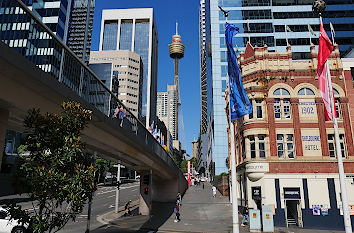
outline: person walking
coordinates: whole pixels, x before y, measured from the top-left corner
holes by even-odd
[[[216,187],[214,186],[213,185],[212,190],[213,198],[217,197],[216,196]]]
[[[130,200],[126,203],[125,208],[124,218],[125,217],[133,215],[132,214],[130,208],[131,210],[131,200]]]
[[[182,204],[182,199],[180,191],[177,195],[177,199],[176,197],[177,201],[177,202],[179,205],[180,207]]]
[[[241,225],[241,226],[245,226],[244,222],[247,220],[247,224],[249,221],[249,213],[248,204],[245,205],[243,220],[242,218]]]
[[[179,205],[179,204],[177,201],[176,204],[174,208],[175,217],[174,222],[179,222],[180,220]]]

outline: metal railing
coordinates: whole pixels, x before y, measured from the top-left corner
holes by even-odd
[[[117,94],[113,93],[87,66],[84,62],[79,59],[30,9],[20,0],[0,0],[0,40],[22,55],[43,71],[78,94],[82,98],[94,106],[108,117],[114,119],[118,127],[131,132],[135,134],[142,142],[151,147],[153,151],[169,165],[176,169],[178,169],[171,158],[159,143],[132,112],[118,99]]]

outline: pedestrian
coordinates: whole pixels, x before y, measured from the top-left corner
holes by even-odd
[[[179,205],[180,207],[182,204],[182,199],[181,194],[182,193],[178,192],[177,197],[177,202]]]
[[[243,220],[242,218],[241,225],[241,226],[245,226],[244,222],[247,220],[247,224],[249,221],[249,213],[248,204],[245,205]]]
[[[176,204],[174,208],[175,217],[174,222],[179,222],[180,220],[179,205],[179,204],[177,201]]]
[[[213,185],[212,190],[213,198],[217,197],[216,196],[216,187],[214,186]]]
[[[130,211],[131,205],[131,200],[130,200],[126,203],[125,208],[125,210],[124,217],[131,216],[131,209]]]

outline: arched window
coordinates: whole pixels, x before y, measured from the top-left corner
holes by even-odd
[[[307,88],[303,88],[298,91],[298,95],[315,95],[315,94],[311,89]]]
[[[274,110],[275,118],[278,119],[287,119],[291,118],[291,111],[290,107],[291,107],[289,98],[279,99],[281,98],[276,98],[274,104]],[[290,92],[284,88],[277,88],[273,93],[273,95],[284,96],[290,96]]]
[[[273,93],[273,95],[290,95],[289,91],[283,88],[280,88],[276,89]]]
[[[334,87],[333,90],[334,95],[339,95],[339,93]]]

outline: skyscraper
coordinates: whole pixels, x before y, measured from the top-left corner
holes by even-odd
[[[171,133],[173,140],[178,140],[178,95],[177,86],[175,85],[168,85],[167,88],[167,92],[158,92],[157,97],[157,117],[164,122],[168,129]]]
[[[207,131],[208,112],[207,111],[207,92],[206,59],[206,29],[205,4],[205,0],[200,0],[199,19],[199,48],[200,70],[200,105],[201,109],[200,114],[201,112],[200,123],[200,133],[204,135]]]
[[[148,126],[155,120],[156,116],[157,81],[157,72],[158,40],[157,29],[154,22],[153,9],[151,8],[145,8],[143,9],[121,9],[103,10],[102,15],[101,26],[100,43],[99,50],[129,50],[140,55],[143,63],[143,86],[142,111],[142,115],[146,117],[146,126]]]
[[[205,0],[205,20],[206,69],[208,126],[207,131],[209,139],[208,162],[208,168],[212,160],[215,164],[215,175],[225,172],[229,169],[225,166],[225,161],[228,152],[227,145],[228,141],[226,132],[227,124],[224,107],[221,107],[225,100],[225,91],[227,84],[227,52],[224,33],[225,21],[224,14],[219,10],[218,6],[222,7],[229,12],[228,22],[234,24],[240,28],[240,32],[235,36],[234,41],[235,50],[239,52],[244,51],[247,41],[249,41],[254,46],[260,46],[267,45],[269,51],[286,51],[287,41],[291,46],[293,59],[311,59],[311,55],[308,50],[311,35],[311,40],[317,47],[318,41],[319,21],[319,17],[312,12],[312,6],[313,0],[263,0],[259,1],[247,0],[242,1],[222,0]],[[325,30],[329,30],[329,23],[331,21],[336,31],[336,37],[335,41],[339,44],[339,49],[342,56],[354,43],[354,30],[351,25],[354,23],[354,5],[352,0],[337,1],[333,0],[326,0],[327,7],[324,17]],[[315,32],[315,36],[310,34],[308,24]],[[209,65],[208,61],[209,54],[211,61]],[[213,89],[211,93],[209,89]]]
[[[89,62],[89,57],[91,44],[91,40],[93,20],[94,14],[95,0],[74,0],[74,3],[72,11],[71,20],[69,28],[69,35],[67,44],[72,51],[81,59],[83,59],[83,55],[85,55],[85,62]]]
[[[134,115],[140,119],[142,110],[142,97],[143,75],[143,68],[140,56],[133,52],[125,50],[118,51],[114,50],[106,51],[92,51],[90,55],[90,64],[89,66],[104,83],[113,91],[114,83],[107,78],[102,79],[101,77],[107,77],[107,74],[103,73],[107,71],[110,74],[112,73],[113,75],[108,75],[109,78],[114,76],[117,80],[117,90],[116,90],[119,99]],[[112,67],[111,70],[104,69],[103,64],[111,64]]]

